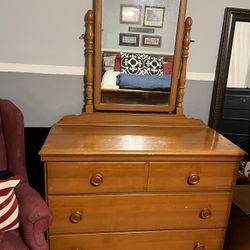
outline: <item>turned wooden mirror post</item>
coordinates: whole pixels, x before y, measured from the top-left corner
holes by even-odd
[[[192,23],[192,19],[191,17],[187,17],[185,23],[185,34],[183,42],[182,61],[182,65],[180,79],[179,86],[177,103],[177,107],[176,114],[179,115],[183,115],[183,104],[184,92],[186,81],[186,76],[187,62],[189,54],[190,39],[190,35]]]
[[[100,84],[103,84],[105,75],[102,75],[105,67],[103,64],[106,58],[116,57],[124,54],[131,50],[131,47],[118,46],[117,52],[105,49],[103,50],[102,38],[105,28],[103,31],[103,21],[105,17],[103,15],[103,7],[104,3],[113,0],[95,0],[95,18],[94,12],[90,11],[87,14],[87,30],[86,53],[87,57],[91,57],[86,60],[87,67],[86,76],[87,74],[86,93],[86,112],[99,111],[132,111],[155,112],[163,112],[180,115],[183,115],[183,102],[184,90],[186,79],[186,69],[190,39],[190,33],[192,22],[190,17],[185,21],[185,17],[187,0],[180,0],[171,4],[178,10],[174,15],[177,18],[172,21],[176,23],[176,30],[173,36],[174,51],[172,56],[165,56],[164,52],[162,56],[157,48],[145,47],[140,44],[142,48],[138,48],[139,54],[135,48],[132,47],[133,56],[136,55],[145,55],[150,57],[149,62],[154,62],[155,58],[162,58],[164,65],[168,63],[172,66],[172,70],[169,76],[170,82],[169,90],[127,89],[110,89],[102,88]],[[140,27],[130,27],[124,26],[129,29],[136,28],[145,32],[162,32],[164,26],[155,28],[145,28],[142,24],[143,17],[140,16]],[[151,8],[154,10],[161,7],[145,6],[140,6],[140,11],[144,11],[144,20],[146,17],[146,8]],[[152,81],[151,75],[145,77],[136,74],[132,74],[133,77],[141,77],[138,81],[142,81],[141,78],[147,82],[150,77]],[[132,7],[137,5],[128,5],[120,4],[119,12],[122,16],[122,7]],[[164,14],[162,18],[170,18],[167,16],[168,10],[163,6]],[[120,15],[119,25],[124,25],[122,20]],[[137,35],[142,38],[146,35],[142,33]],[[140,54],[140,49],[143,49],[144,54]],[[118,77],[111,79],[117,81]],[[127,35],[135,35],[132,32]],[[121,76],[128,76],[126,73]],[[158,37],[150,35],[148,37]],[[165,40],[161,39],[163,44]],[[144,86],[147,83],[143,82]]]
[[[86,92],[85,96],[86,100],[85,105],[85,110],[88,114],[89,113],[93,112],[93,64],[94,44],[94,29],[93,31],[94,25],[94,14],[93,10],[89,10],[86,15],[86,54],[85,52],[87,66],[86,67]]]

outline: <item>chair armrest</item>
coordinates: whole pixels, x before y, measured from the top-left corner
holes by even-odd
[[[23,237],[27,245],[33,250],[47,250],[48,246],[44,236],[44,232],[48,229],[52,219],[52,216],[47,205],[40,195],[26,183],[21,183],[15,188],[18,203],[19,205],[19,218]]]

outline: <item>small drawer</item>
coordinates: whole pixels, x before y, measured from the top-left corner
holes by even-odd
[[[224,108],[223,111],[223,115],[222,119],[228,118],[231,119],[249,119],[250,117],[250,110],[246,110],[234,109],[228,109]]]
[[[47,168],[47,180],[48,194],[67,194],[92,193],[115,192],[131,192],[144,191],[146,190],[147,176],[147,163],[88,163],[78,162],[73,163],[55,162],[53,163],[48,163]]]
[[[247,135],[249,134],[250,120],[250,119],[226,119],[222,118],[220,124],[220,131],[224,133],[230,133],[243,134]]]
[[[221,250],[223,246],[223,238],[225,233],[223,229],[217,229],[213,230],[196,230],[176,231],[144,232],[110,233],[88,234],[64,235],[49,236],[50,246],[51,250],[100,250],[109,250],[113,249],[118,250],[159,250],[168,249],[172,250],[176,249],[181,250],[199,250],[203,249],[212,250]]]
[[[250,96],[248,95],[226,95],[225,98],[224,104],[224,108],[244,109],[249,109],[250,105]]]
[[[231,202],[231,193],[223,192],[212,193],[212,192],[190,192],[186,193],[149,194],[105,195],[59,196],[54,195],[48,196],[48,203],[53,215],[53,221],[50,229],[50,233],[69,233],[131,231],[150,230],[164,230],[190,228],[190,229],[209,228],[222,228],[226,226],[229,211]]]
[[[202,163],[192,162],[177,162],[171,163],[167,162],[165,163],[150,163],[149,179],[148,184],[148,191],[179,191],[220,190],[230,190],[234,184],[238,167],[238,163],[226,162],[228,163],[220,163],[216,162],[212,163],[200,162]]]

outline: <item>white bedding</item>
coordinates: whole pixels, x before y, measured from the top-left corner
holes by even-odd
[[[119,89],[119,87],[120,86],[116,85],[116,79],[118,78],[116,78],[120,73],[119,71],[109,70],[105,72],[102,79],[101,86],[102,89]]]

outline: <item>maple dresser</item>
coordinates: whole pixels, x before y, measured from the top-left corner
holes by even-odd
[[[232,190],[235,183],[239,162],[246,155],[243,151],[215,131],[198,120],[185,118],[183,102],[192,19],[185,16],[187,0],[139,0],[129,1],[130,5],[124,0],[94,0],[94,10],[89,10],[86,17],[86,76],[84,113],[77,116],[66,116],[53,127],[40,152],[45,167],[46,199],[53,215],[53,221],[48,233],[49,246],[53,250],[222,250],[232,199]],[[163,77],[165,64],[172,67],[168,75]],[[122,75],[128,82],[122,87]],[[151,32],[155,35],[138,34],[145,33]],[[115,62],[120,70],[117,74]]]
[[[46,190],[46,199],[53,215],[53,221],[48,233],[49,246],[51,250],[179,250],[222,250],[225,232],[231,205],[232,195],[232,189],[235,182],[239,161],[244,156],[244,152],[215,131],[198,120],[188,119],[183,116],[175,117],[156,114],[116,114],[98,113],[84,114],[77,116],[66,116],[52,128],[40,152],[45,168]]]

